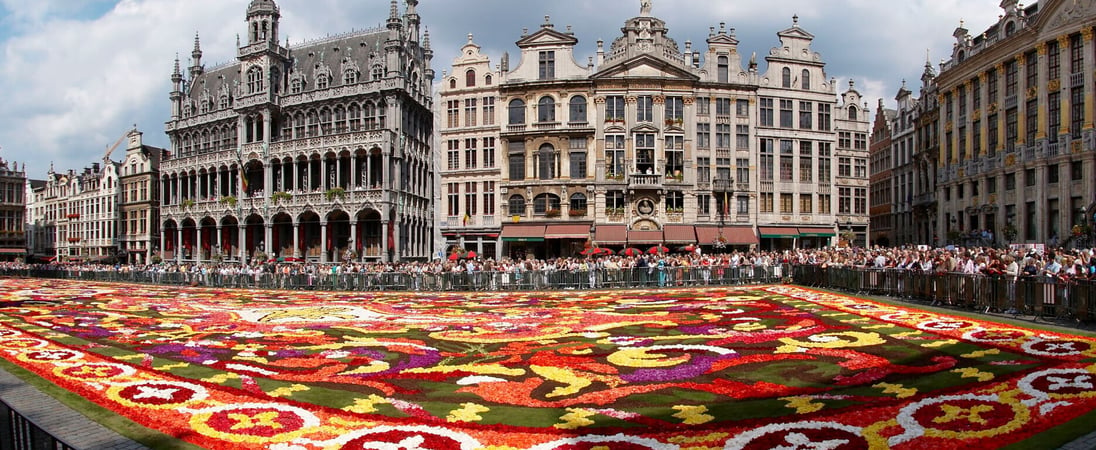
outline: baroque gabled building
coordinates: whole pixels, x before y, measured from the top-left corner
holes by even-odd
[[[195,37],[191,66],[183,72],[176,61],[171,95],[172,115],[165,128],[171,141],[171,155],[162,162],[160,178],[161,215],[158,256],[173,261],[253,261],[266,258],[326,262],[350,260],[391,261],[428,258],[432,252],[434,179],[431,51],[428,34],[421,36],[417,0],[408,0],[402,14],[394,0],[384,27],[346,33],[294,46],[279,42],[281,11],[273,0],[253,0],[246,9],[247,39],[237,45],[235,62],[210,69],[202,65],[199,39]]]
[[[441,202],[439,212],[446,244],[492,256],[572,256],[590,245],[646,248],[657,244],[778,248],[835,245],[838,228],[853,231],[860,246],[868,243],[867,170],[869,111],[852,84],[838,98],[836,80],[827,78],[821,56],[809,48],[814,36],[800,28],[796,17],[791,27],[777,33],[781,45],[768,51],[766,72],[759,72],[756,57],[743,58],[734,29],[711,28],[703,54],[688,41],[682,46],[670,36],[666,22],[652,15],[652,2],[642,0],[639,15],[626,20],[620,34],[608,45],[598,40],[596,55],[581,63],[573,52],[578,40],[569,27],[559,31],[547,16],[536,31],[524,33],[517,42],[521,60],[513,69],[506,54],[495,67],[470,37],[441,83]]]
[[[166,153],[166,149],[143,145],[143,133],[133,129],[123,137],[126,144],[125,151],[118,170],[120,188],[119,193],[119,240],[118,244],[119,260],[124,263],[135,264],[145,264],[149,261],[151,249],[159,242],[159,171],[161,162]]]
[[[103,158],[80,171],[70,170],[59,173],[51,166],[44,181],[32,191],[32,196],[28,209],[28,221],[34,229],[34,246],[31,250],[31,256],[38,262],[89,262],[112,263],[116,261],[119,253],[119,190],[118,163],[111,160],[108,153]]]
[[[1096,140],[1094,96],[1096,89],[1096,46],[1093,35],[1096,24],[1096,3],[1091,1],[1043,0],[1022,7],[1016,0],[1002,0],[1000,18],[984,32],[973,34],[961,25],[953,32],[956,39],[950,59],[943,63],[935,80],[939,105],[939,155],[937,161],[937,196],[940,218],[935,232],[953,242],[982,242],[986,236],[1005,243],[1037,243],[1064,244],[1073,237],[1073,226],[1091,224],[1091,212],[1096,203]]]

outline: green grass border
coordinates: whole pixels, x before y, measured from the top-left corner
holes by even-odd
[[[0,368],[17,378],[91,420],[127,438],[153,449],[174,450],[201,450],[204,448],[189,443],[181,439],[146,427],[95,403],[75,393],[62,388],[32,372],[4,358],[0,358]],[[55,436],[61,440],[67,442],[66,436]]]

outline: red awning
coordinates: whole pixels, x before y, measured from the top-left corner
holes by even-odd
[[[697,239],[695,227],[691,225],[666,225],[663,231],[665,242],[677,244],[684,243],[697,243]]]
[[[25,254],[27,250],[20,248],[0,248],[0,254]]]
[[[551,224],[547,226],[544,235],[545,239],[588,239],[590,235],[589,229],[591,225],[585,224]]]
[[[627,235],[629,245],[654,244],[663,243],[663,235],[662,231],[629,230]]]
[[[595,236],[596,243],[600,245],[624,245],[627,241],[627,228],[623,225],[601,225],[596,227]]]
[[[745,245],[758,244],[759,240],[752,227],[744,226],[728,226],[724,227],[712,226],[703,227],[697,226],[696,231],[698,242],[703,245],[713,245],[720,235],[721,229],[726,245]]]
[[[545,225],[529,224],[508,224],[503,226],[501,236],[504,241],[519,242],[527,242],[544,241]]]

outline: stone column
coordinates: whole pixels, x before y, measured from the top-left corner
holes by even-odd
[[[328,236],[327,221],[320,221],[321,235],[321,240],[320,244],[321,248],[321,257],[320,262],[324,263],[328,262],[328,255],[327,242]]]

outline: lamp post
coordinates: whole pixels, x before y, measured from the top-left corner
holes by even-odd
[[[849,248],[854,247],[855,236],[852,225],[851,218],[847,218],[846,224],[848,229],[849,235],[848,233],[849,239]]]
[[[729,212],[729,197],[734,195],[734,177],[729,177],[725,179],[717,178],[713,184],[713,194],[718,193],[722,193],[723,199],[719,213],[720,223],[719,233],[717,238],[713,245],[716,249],[723,249],[726,245],[726,240],[723,234],[725,224],[726,216]]]

